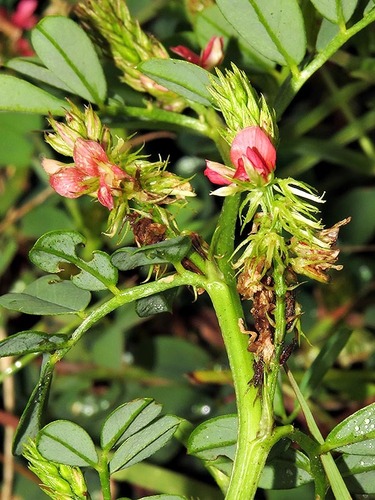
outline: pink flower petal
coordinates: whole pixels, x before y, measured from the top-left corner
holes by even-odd
[[[98,165],[100,162],[105,163],[109,163],[108,158],[104,150],[100,144],[94,141],[78,138],[75,143],[73,152],[73,156],[77,169],[78,169],[88,176],[95,177],[99,177],[99,170]]]
[[[178,45],[180,46],[170,47],[171,51],[180,56],[189,62],[194,63],[192,64],[200,65],[200,56],[195,53],[186,47],[182,45]]]
[[[49,180],[51,186],[56,192],[62,196],[69,198],[76,198],[80,196],[86,192],[89,186],[85,182],[85,176],[73,166],[68,166],[51,175]]]
[[[234,175],[234,178],[242,181],[247,181],[250,179],[249,178],[248,174],[245,168],[244,159],[243,157],[238,160],[238,165]]]
[[[205,69],[209,70],[217,66],[223,61],[224,57],[223,46],[224,48],[224,41],[223,37],[215,36],[210,39],[210,40],[205,48],[202,52],[200,59],[200,65]]]
[[[110,210],[114,209],[114,203],[110,187],[107,184],[103,183],[100,187],[98,191],[98,201],[104,206]]]
[[[110,164],[110,168],[117,179],[122,179],[131,177],[126,173],[126,172],[116,165],[114,164]]]
[[[62,169],[67,167],[67,165],[66,164],[53,159],[42,158],[42,166],[46,173],[50,175],[54,174],[61,170]]]
[[[268,175],[272,170],[269,169],[263,158],[259,153],[256,147],[252,148],[248,147],[247,150],[246,157],[247,159],[255,170],[264,177],[267,177]]]
[[[206,168],[203,175],[207,176],[210,181],[215,184],[222,185],[227,185],[231,184],[234,172],[231,168],[217,162],[213,162],[209,160],[206,160]]]
[[[247,157],[253,165],[254,169],[258,171],[262,176],[266,176],[274,170],[276,162],[276,151],[268,136],[263,131],[259,126],[252,126],[241,130],[236,136],[231,147],[230,156],[232,162],[237,168],[239,160],[243,157]]]
[[[181,45],[169,48],[171,51],[181,56],[186,60],[203,68],[209,70],[221,63],[224,57],[223,49],[224,41],[223,37],[215,36],[210,39],[207,45],[203,50],[200,55],[198,55],[186,47]]]

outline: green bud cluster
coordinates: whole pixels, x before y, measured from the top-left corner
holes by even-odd
[[[142,73],[138,68],[141,63],[152,58],[166,59],[170,57],[164,46],[154,37],[145,33],[140,26],[137,20],[132,19],[125,0],[84,0],[77,5],[76,11],[83,25],[94,40],[102,49],[104,53],[113,59],[115,64],[122,73],[121,80],[137,91],[146,92],[154,97],[167,109],[180,110],[185,107],[185,102],[173,92],[157,84]]]
[[[83,112],[75,105],[69,101],[70,107],[66,114],[65,119],[66,123],[58,122],[50,115],[48,121],[54,132],[47,132],[45,135],[45,141],[59,153],[65,156],[73,156],[73,152],[75,143],[78,138],[96,141],[102,145],[103,149],[107,150],[112,146],[112,141],[110,131],[107,127],[102,124],[98,115],[94,111],[90,105],[86,107]]]
[[[84,476],[79,468],[53,462],[44,458],[38,450],[35,441],[30,440],[24,447],[23,456],[29,461],[29,469],[40,479],[42,483],[41,487],[46,494],[51,498],[55,500],[89,500],[90,498]]]
[[[278,139],[278,130],[274,110],[268,106],[263,96],[259,96],[255,90],[251,85],[245,73],[232,64],[232,70],[227,70],[223,73],[217,69],[217,78],[212,77],[209,91],[213,97],[214,103],[217,108],[222,114],[227,127],[223,133],[225,139],[230,145],[239,131],[247,127],[253,126],[257,126],[261,127],[275,146]]]

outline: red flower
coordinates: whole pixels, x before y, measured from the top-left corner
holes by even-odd
[[[215,36],[210,39],[210,40],[206,46],[199,55],[195,53],[186,47],[181,45],[175,47],[171,47],[171,51],[179,55],[188,61],[201,67],[205,69],[209,70],[218,65],[223,61],[224,55],[223,51],[224,41],[223,37]]]
[[[228,185],[233,183],[237,179],[241,181],[266,181],[275,168],[276,160],[276,151],[272,143],[269,138],[261,128],[257,126],[251,126],[240,131],[233,140],[230,152],[231,161],[235,167],[235,170],[219,163],[213,162],[206,160],[206,168],[204,173],[214,184],[223,185]]]
[[[113,196],[120,193],[120,184],[123,179],[130,177],[123,170],[110,162],[106,153],[101,145],[97,142],[80,138],[75,143],[73,153],[74,164],[69,165],[50,159],[44,159],[42,163],[43,168],[50,176],[50,184],[57,193],[68,198],[76,198],[87,193],[96,193],[99,202],[110,210],[114,209],[114,203]]]

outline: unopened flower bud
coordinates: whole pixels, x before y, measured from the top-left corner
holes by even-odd
[[[122,73],[121,80],[134,89],[141,92],[147,92],[158,100],[159,105],[168,109],[182,110],[187,103],[175,93],[166,89],[162,92],[156,85],[146,85],[140,79],[145,77],[139,68],[141,63],[153,58],[164,59],[169,58],[168,52],[159,40],[151,35],[146,34],[139,25],[138,21],[132,18],[125,1],[100,0],[96,1],[90,0],[82,0],[76,8],[76,12],[92,37],[98,39],[101,46],[112,58],[115,64]]]
[[[81,471],[78,467],[73,467],[53,462],[44,458],[38,449],[35,442],[30,440],[24,447],[24,457],[28,460],[30,470],[39,477],[43,484],[41,486],[46,494],[51,498],[55,500],[88,500],[90,498],[85,480]]]
[[[263,98],[259,96],[251,85],[245,73],[241,71],[232,63],[232,71],[227,70],[224,74],[217,70],[217,78],[211,80],[211,85],[208,89],[212,95],[214,103],[220,109],[228,128],[222,133],[229,145],[239,131],[248,127],[257,126],[263,129],[267,134],[274,145],[277,141],[277,127],[274,113],[269,110]]]
[[[88,106],[85,111],[85,123],[87,135],[87,138],[91,140],[100,142],[101,140],[103,127],[100,121],[99,117],[93,110],[91,106]]]
[[[67,125],[50,118],[49,121],[55,133],[47,133],[45,136],[45,141],[49,144],[59,153],[65,156],[72,156],[75,143],[77,139],[81,137],[80,133],[77,132]]]

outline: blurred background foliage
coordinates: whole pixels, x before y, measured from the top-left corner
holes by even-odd
[[[340,231],[341,262],[345,267],[327,286],[307,281],[297,292],[304,311],[302,320],[305,338],[288,363],[299,382],[306,373],[315,378],[311,386],[310,403],[319,426],[325,436],[338,422],[361,407],[375,401],[375,258],[375,92],[375,30],[370,26],[338,51],[331,60],[308,81],[285,112],[280,123],[280,143],[278,149],[278,177],[291,176],[306,181],[326,195],[322,218],[328,226],[348,216],[352,217],[351,223]],[[46,420],[65,418],[80,423],[95,439],[105,415],[118,405],[133,398],[149,396],[162,403],[165,411],[184,417],[196,424],[208,417],[235,412],[235,404],[225,353],[215,317],[204,294],[197,300],[187,289],[179,293],[173,307],[173,314],[166,312],[152,318],[138,318],[134,304],[121,308],[88,334],[57,367]],[[61,198],[50,189],[40,163],[41,156],[51,154],[41,134],[48,124],[42,116],[0,112],[0,292],[19,291],[41,274],[28,261],[28,252],[38,237],[50,229],[77,230],[87,238],[85,253],[90,256],[92,249],[115,250],[117,244],[104,235],[107,215],[102,207],[86,198],[71,200]],[[241,47],[218,13],[213,1],[151,0],[129,0],[127,5],[146,30],[153,33],[168,47],[183,44],[199,52],[212,35],[223,35],[225,39],[225,68],[232,61],[246,71],[252,84],[270,100],[281,83],[282,73],[257,64]],[[169,157],[171,168],[188,177],[194,174],[193,184],[198,196],[176,215],[180,228],[196,231],[209,240],[222,201],[209,196],[211,186],[203,175],[204,159],[217,157],[213,143],[199,135],[151,129],[138,132],[136,139],[152,159]],[[1,359],[2,407],[0,418],[4,447],[1,456],[4,471],[14,469],[13,498],[38,499],[44,496],[20,459],[10,466],[9,445],[12,431],[37,380],[41,360],[38,356],[29,355],[18,361],[7,358]],[[208,485],[211,481],[198,461],[186,455],[176,441],[155,456],[150,464],[142,464],[119,476],[119,494],[137,498],[153,490],[159,491],[172,481],[187,495],[196,496],[203,482],[208,484],[205,499],[222,497]],[[72,318],[28,316],[1,309],[0,338],[31,328],[53,333],[70,325]],[[129,102],[140,103],[141,98],[118,81],[115,69],[106,60],[105,65],[111,95],[120,94]],[[313,498],[313,490],[308,485],[294,491],[259,491],[259,499]],[[75,2],[53,0],[39,3],[37,17],[52,13],[70,14]],[[285,409],[279,404],[276,409],[279,419],[287,421],[294,407],[294,393],[284,380],[282,384]],[[308,1],[300,0],[305,12],[309,44],[314,44],[318,20]],[[4,63],[15,54],[7,36],[0,28],[0,60]],[[115,123],[107,120],[115,134],[125,136],[137,130],[137,124],[129,122]],[[122,285],[136,284],[147,277],[134,271],[122,274]],[[0,8],[15,9],[16,1],[3,0]],[[299,425],[304,427],[303,416],[298,414]],[[315,371],[308,370],[315,359]],[[323,348],[326,356],[317,357]],[[10,369],[15,377],[7,376]]]

